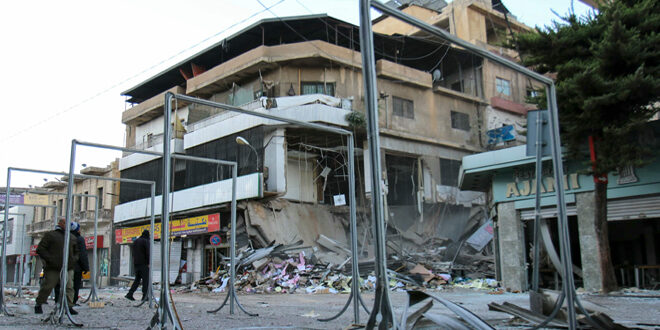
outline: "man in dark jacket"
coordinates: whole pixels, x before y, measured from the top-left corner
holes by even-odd
[[[79,291],[82,286],[82,272],[90,272],[88,256],[86,249],[85,239],[80,232],[80,225],[74,221],[72,224],[73,226],[72,233],[77,240],[78,246],[80,251],[79,260],[76,264],[74,268],[74,276],[73,280],[74,288],[74,296],[73,301],[74,305],[77,301],[79,296]]]
[[[74,291],[73,302],[74,306],[77,302],[79,297],[79,291],[82,286],[82,272],[89,272],[89,264],[85,241],[84,237],[80,233],[80,225],[76,222],[71,222],[71,235],[70,239],[75,241],[77,243],[79,251],[79,255],[78,262],[74,265],[73,282],[73,289]],[[59,295],[60,285],[58,284],[55,288],[55,300],[58,301]]]
[[[135,279],[129,291],[125,297],[130,300],[135,300],[133,294],[137,289],[142,281],[142,294],[143,292],[142,300],[148,300],[147,291],[148,293],[149,273],[150,247],[150,234],[148,230],[144,230],[141,236],[134,241],[132,245],[133,261],[135,272]]]
[[[61,216],[55,229],[45,234],[38,245],[36,252],[42,259],[44,264],[44,277],[36,300],[35,309],[35,313],[39,314],[43,313],[41,305],[47,302],[48,296],[55,286],[59,283],[61,270],[63,265],[64,245],[65,234],[64,230],[65,226],[65,219]],[[69,254],[67,272],[67,283],[66,290],[67,300],[71,314],[78,314],[73,308],[73,285],[72,281],[73,275],[73,270],[79,258],[79,249],[76,240],[70,239],[69,244]]]

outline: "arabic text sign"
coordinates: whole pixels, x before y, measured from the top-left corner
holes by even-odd
[[[48,195],[36,194],[25,194],[24,197],[24,204],[41,205],[49,205],[49,200]]]
[[[24,199],[23,195],[17,194],[10,194],[9,199],[9,203],[12,204],[24,204]],[[0,193],[0,203],[5,204],[6,198],[6,194],[4,193]]]
[[[170,223],[170,235],[175,237],[178,236],[204,233],[211,232],[215,232],[220,230],[220,217],[218,213],[207,215],[176,220],[172,220]],[[126,243],[130,243],[135,239],[141,235],[144,230],[150,230],[150,225],[145,225],[120,229],[115,230],[116,243],[121,244]],[[161,223],[156,223],[154,227],[154,235],[155,239],[160,239],[161,231]]]

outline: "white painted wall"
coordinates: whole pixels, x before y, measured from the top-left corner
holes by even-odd
[[[131,253],[131,245],[129,244],[122,244],[124,245],[120,245],[120,270],[119,274],[122,275],[129,275],[130,273]]]
[[[266,180],[266,191],[283,193],[286,192],[286,141],[285,136],[286,130],[282,128],[279,128],[266,135],[264,139],[265,148],[264,153],[264,166],[268,168],[268,177]]]
[[[215,117],[208,118],[209,124],[202,121],[194,124],[194,131],[187,133],[184,137],[184,148],[186,149],[255,127],[263,125],[281,125],[282,122],[244,114],[232,116],[223,113]],[[252,110],[258,112],[275,115],[300,121],[326,123],[345,127],[349,126],[344,117],[352,111],[332,107],[322,104],[310,104],[283,109],[272,109],[268,110],[262,109]]]
[[[160,156],[158,156],[140,153],[133,153],[120,159],[118,167],[120,171],[132,167],[160,158]],[[184,152],[182,139],[172,139],[170,145],[170,150],[174,153],[178,153],[183,154]],[[144,150],[151,151],[162,152],[163,148],[162,144],[157,144]]]
[[[508,125],[513,125],[516,131],[519,132],[525,129],[524,127],[526,124],[526,116],[518,115],[496,109],[490,106],[487,106],[485,111],[487,128],[485,130],[490,130],[502,127]],[[525,136],[521,134],[516,134],[516,140],[523,142],[526,141]]]
[[[171,212],[175,212],[207,206],[220,204],[231,201],[232,193],[231,189],[232,183],[231,179],[220,181],[191,188],[179,191],[173,193],[171,207]],[[114,223],[120,223],[128,220],[149,217],[151,208],[150,205],[151,197],[146,198],[122,204],[115,206]],[[237,200],[259,197],[263,197],[261,188],[263,184],[262,173],[253,173],[248,175],[237,177],[237,183],[236,196]],[[159,195],[155,197],[154,207],[156,215],[160,215],[162,210],[162,197]]]
[[[146,138],[148,134],[158,135],[163,133],[163,126],[164,116],[160,116],[150,121],[136,127],[135,141],[135,145],[139,145],[143,143],[146,143],[147,139]],[[188,120],[188,114],[189,112],[188,107],[185,107],[177,110],[177,115],[179,118],[184,120],[184,128]],[[175,112],[172,110],[171,119],[173,122],[175,117]]]
[[[314,171],[315,161],[306,159],[289,157],[287,160],[287,170],[286,168],[287,178],[286,186],[287,188],[286,193],[283,197],[291,200],[305,202],[317,202],[317,196],[316,187],[313,181],[314,179]]]
[[[31,237],[26,234],[26,226],[32,223],[34,215],[34,207],[19,206],[9,207],[8,218],[11,225],[11,243],[6,244],[7,251],[5,255],[15,255],[21,253],[21,237],[22,239],[22,254],[29,254],[29,249],[31,241]],[[5,216],[4,211],[0,211],[0,222],[4,223]],[[15,213],[24,215],[12,215]]]

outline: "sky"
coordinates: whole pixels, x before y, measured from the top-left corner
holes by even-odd
[[[72,139],[123,147],[125,136],[120,114],[129,107],[121,93],[258,20],[276,15],[280,17],[324,13],[354,24],[358,24],[358,0],[352,0],[117,0],[110,1],[90,0],[34,0],[30,1],[3,1],[0,7],[4,17],[0,22],[0,61],[3,65],[0,92],[2,96],[3,118],[0,133],[0,186],[6,186],[8,167],[67,172],[69,168]],[[530,26],[545,26],[558,18],[552,11],[562,14],[568,12],[572,2],[568,0],[502,0],[518,20]],[[75,172],[79,171],[83,165],[104,167],[121,156],[121,152],[79,146],[76,151]],[[11,187],[41,186],[45,179],[52,180],[53,176],[12,171]],[[575,0],[574,9],[577,14],[585,14],[590,8]]]

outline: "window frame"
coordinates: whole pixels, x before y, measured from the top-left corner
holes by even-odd
[[[511,81],[500,77],[496,77],[496,93],[508,96],[511,96]]]
[[[404,98],[395,96],[392,96],[392,114],[395,116],[411,119],[415,119],[414,112],[414,101],[409,99]],[[397,110],[397,104],[401,105],[399,110]],[[405,107],[405,104],[409,104],[409,107]]]
[[[302,81],[300,84],[300,95],[322,94],[330,96],[335,97],[336,91],[336,87],[334,82],[310,81]],[[313,85],[316,91],[313,93],[305,93],[305,87],[308,87]],[[319,93],[319,87],[322,90]],[[331,90],[331,93],[328,93],[328,90]]]
[[[451,121],[451,125],[452,129],[456,129],[469,132],[471,128],[470,121],[470,115],[466,113],[458,111],[451,110],[450,115]],[[463,124],[464,122],[466,125],[465,127]]]

